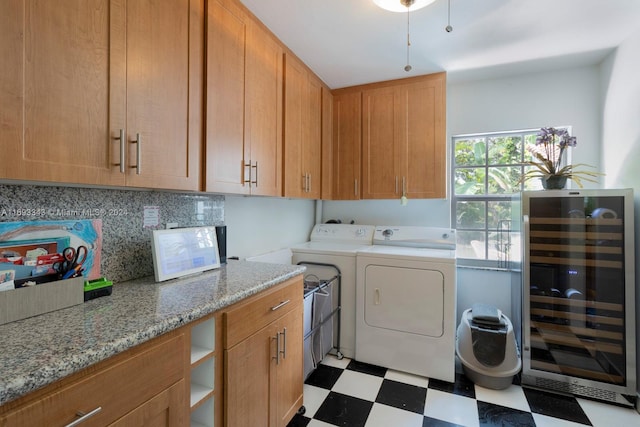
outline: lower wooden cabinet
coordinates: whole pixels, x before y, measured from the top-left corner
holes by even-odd
[[[0,427],[65,426],[169,426],[173,427],[192,426],[210,427],[224,425],[236,427],[247,426],[285,426],[302,406],[303,380],[303,297],[302,276],[298,276],[235,304],[96,364],[0,407]]]
[[[41,426],[66,426],[84,417],[81,426],[133,425],[140,426],[180,426],[188,424],[187,407],[185,400],[185,386],[183,382],[186,363],[185,358],[185,341],[183,333],[170,333],[93,366],[0,408],[0,426],[22,427]]]
[[[185,398],[184,389],[185,391],[184,380],[182,380],[162,392],[110,425],[112,427],[148,426],[161,427],[167,427],[187,425],[185,413],[177,408],[182,407]]]
[[[259,426],[285,427],[302,405],[303,388],[302,303],[303,294],[301,277],[287,282],[248,300],[225,314],[227,324],[225,354],[225,420],[228,427]],[[242,318],[247,326],[240,331],[233,326]]]

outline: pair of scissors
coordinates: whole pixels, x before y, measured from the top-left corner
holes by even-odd
[[[86,259],[88,254],[88,250],[86,246],[80,245],[77,249],[72,247],[67,247],[62,252],[63,260],[53,265],[63,279],[67,279],[76,274],[82,269],[82,266]]]

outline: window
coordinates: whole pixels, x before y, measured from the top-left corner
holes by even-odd
[[[539,180],[529,180],[523,184],[519,182],[520,176],[532,166],[524,166],[522,162],[534,160],[530,152],[534,150],[538,129],[453,136],[452,141],[452,216],[452,228],[457,229],[457,255],[465,264],[486,266],[505,267],[508,260],[520,260],[520,208],[519,191],[543,189]]]

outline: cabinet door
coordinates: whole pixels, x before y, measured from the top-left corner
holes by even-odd
[[[333,96],[328,88],[323,86],[322,91],[322,111],[321,124],[322,128],[321,135],[322,140],[321,145],[322,158],[321,165],[321,178],[322,182],[321,189],[321,198],[327,200],[333,199],[333,135],[332,131],[333,125]]]
[[[321,186],[321,122],[322,84],[297,59],[287,55],[285,69],[285,118],[284,122],[285,132],[284,142],[285,152],[284,181],[284,196],[288,197],[319,198]]]
[[[309,134],[304,138],[305,144],[303,154],[303,168],[308,175],[307,187],[308,187],[307,198],[319,199],[321,195],[321,190],[322,178],[321,174],[322,154],[322,83],[314,76],[309,73],[308,86],[308,101],[307,105],[308,125],[306,128]]]
[[[245,160],[250,159],[251,166],[250,181],[250,192],[255,195],[278,196],[282,195],[282,105],[283,49],[279,42],[257,23],[252,21],[247,29],[246,57],[245,106]]]
[[[275,413],[270,410],[270,399],[273,394],[275,383],[270,374],[273,365],[275,369],[276,345],[276,326],[272,324],[265,327],[233,347],[225,351],[225,387],[226,425],[236,427],[248,427],[274,425],[269,417],[275,418]]]
[[[181,0],[166,2],[147,0],[128,0],[127,5],[127,162],[128,166],[127,185],[192,190],[199,190],[200,166],[202,92],[204,4],[202,0]]]
[[[369,199],[393,199],[402,195],[401,189],[403,177],[399,170],[400,162],[399,156],[404,154],[400,148],[404,130],[402,129],[404,116],[403,105],[401,104],[402,92],[393,86],[375,89],[370,89],[363,91],[363,129],[362,152],[362,198]]]
[[[249,175],[249,167],[245,167],[244,113],[245,109],[245,50],[247,38],[247,18],[235,3],[225,0],[210,0],[208,5],[207,42],[206,135],[205,190],[228,193],[249,194],[249,185],[245,182]]]
[[[110,425],[112,427],[144,426],[155,427],[169,427],[186,425],[187,421],[186,406],[184,405],[185,397],[184,398],[185,390],[184,379],[163,391],[151,399]]]
[[[333,165],[334,171],[333,176],[334,200],[356,200],[360,198],[361,125],[361,92],[334,93],[333,114]]]
[[[402,91],[402,105],[406,126],[401,127],[404,132],[401,158],[404,164],[401,168],[406,179],[407,198],[446,198],[446,139],[445,116],[446,112],[445,97],[445,73],[438,73],[423,81],[405,86]]]
[[[9,0],[3,2],[0,24],[0,139],[2,146],[1,178],[112,185],[122,185],[125,178],[114,165],[119,159],[119,142],[113,139],[125,127],[124,118],[125,71],[123,19],[125,12],[122,2],[106,0],[63,0],[57,1]]]
[[[304,134],[307,133],[305,120],[304,105],[306,101],[307,83],[306,71],[300,62],[289,55],[285,57],[285,90],[284,151],[284,197],[306,197],[306,175],[307,171],[303,169]]]
[[[303,401],[303,330],[302,305],[289,312],[278,321],[277,332],[281,334],[280,346],[282,351],[279,362],[276,366],[277,371],[276,410],[278,417],[276,426],[285,427],[302,405]]]

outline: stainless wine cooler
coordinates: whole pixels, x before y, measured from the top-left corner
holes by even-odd
[[[527,192],[522,195],[524,237],[523,280],[523,360],[522,385],[569,393],[631,406],[636,404],[636,376],[634,244],[633,190],[562,190]]]

